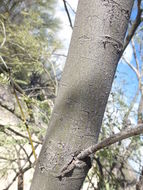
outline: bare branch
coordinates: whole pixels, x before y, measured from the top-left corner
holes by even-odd
[[[136,67],[139,73],[139,63],[137,58],[135,46],[134,41],[132,38],[131,42],[133,50],[133,54],[135,59],[136,65]]]
[[[138,0],[138,12],[136,18],[133,23],[131,27],[128,32],[128,34],[125,40],[124,45],[123,51],[124,51],[130,42],[130,41],[135,33],[136,31],[136,30],[140,24],[142,20],[141,17],[142,12],[141,5],[141,0]]]
[[[91,185],[94,190],[98,190],[97,189],[92,181],[93,175],[90,179],[89,175],[87,175],[87,178],[89,182],[89,185],[91,184]],[[88,189],[87,190],[89,189],[89,187],[88,185]]]
[[[57,88],[57,84],[56,81],[53,80],[50,73],[47,68],[43,65],[43,69],[50,79],[55,89],[55,92]],[[54,78],[55,80],[57,79],[55,78]],[[52,67],[52,69],[53,69],[53,68]]]
[[[58,82],[56,75],[56,71],[54,66],[52,62],[50,62],[52,70],[54,75],[55,83],[55,96],[57,96]]]
[[[130,113],[134,106],[134,104],[135,104],[139,94],[140,90],[139,88],[138,88],[135,95],[132,100],[129,107],[127,112],[125,114],[123,118],[123,122],[121,123],[126,124],[126,122],[128,119]],[[126,128],[126,127],[127,126],[123,127]]]
[[[7,129],[12,132],[19,136],[20,136],[29,140],[29,137],[26,136],[20,133],[9,127]],[[32,139],[32,141],[38,144],[42,144],[42,142],[38,141]]]
[[[6,129],[15,134],[18,136],[19,136],[28,140],[29,140],[29,137],[26,136],[13,129],[9,127],[6,128]],[[42,144],[42,142],[38,141],[32,139],[33,142],[38,144]],[[4,128],[3,124],[2,126],[1,124],[0,127],[3,127]]]
[[[142,189],[143,181],[143,166],[140,174],[139,180],[136,185],[136,190],[141,190]]]
[[[8,190],[15,181],[21,172],[23,174],[30,169],[35,165],[35,162],[31,164],[30,164],[26,167],[24,166],[26,166],[28,161],[31,157],[33,155],[33,151],[32,151],[29,156],[27,162],[25,162],[25,164],[19,169],[19,173],[18,171],[15,176],[12,180],[10,184],[5,188],[2,190]],[[35,151],[38,146],[37,144],[35,147]]]
[[[136,136],[137,135],[141,135],[139,134],[143,133],[143,124],[140,124],[136,126],[136,127],[125,130],[111,136],[100,142],[99,143],[89,147],[89,148],[86,149],[81,152],[77,157],[77,159],[81,160],[94,153],[98,151],[115,143],[119,141],[121,141],[130,137]]]
[[[5,160],[6,161],[13,162],[17,161],[17,158],[13,159],[8,158],[1,156],[0,155],[0,160]],[[22,157],[21,160],[23,160]]]
[[[58,56],[67,57],[67,55],[58,53],[53,53],[53,55]]]
[[[131,64],[123,57],[122,59],[126,62],[124,63],[127,63],[130,68],[134,71],[139,81],[140,79],[140,74],[138,70]]]
[[[30,169],[31,169],[31,165],[28,165],[26,168],[22,169],[20,170],[22,171],[17,172],[15,176],[12,180],[10,184],[5,188],[2,190],[8,190],[15,181],[16,180],[20,173],[24,173],[23,174]]]
[[[65,10],[68,17],[69,23],[70,23],[70,27],[73,29],[72,21],[68,10],[67,5],[65,0],[63,0]]]
[[[0,47],[1,49],[4,45],[6,41],[6,32],[5,28],[4,23],[0,20],[2,26],[4,38],[3,37],[3,42],[1,43]]]
[[[67,0],[66,3],[70,8],[73,12],[75,15],[76,13],[76,12],[72,7],[70,4],[70,2],[69,4]]]
[[[23,145],[19,144],[18,144],[25,154],[27,158],[27,162],[28,160],[29,164],[33,164],[32,163],[29,158],[29,156]],[[18,158],[18,161],[20,161],[20,158]],[[20,154],[20,153],[19,152],[19,154]]]
[[[3,58],[2,57],[1,55],[0,58],[0,59],[4,66],[5,66],[7,72],[9,70],[7,65]]]

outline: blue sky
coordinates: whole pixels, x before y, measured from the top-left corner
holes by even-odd
[[[124,85],[122,86],[123,90],[128,98],[129,98],[129,102],[130,101],[136,92],[138,87],[138,82],[135,74],[129,66],[121,59],[118,65],[116,74],[117,78],[116,77],[116,82],[120,84],[123,81],[125,81]],[[135,61],[134,59],[133,52],[131,44],[129,44],[123,56],[132,64],[135,66]],[[134,19],[136,17],[137,11],[137,6],[136,2],[137,2],[136,0],[132,11],[131,18],[132,19]],[[135,48],[137,48],[137,46],[135,43]],[[137,54],[139,57],[138,51]]]

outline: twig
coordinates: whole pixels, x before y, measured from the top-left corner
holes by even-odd
[[[14,133],[18,136],[20,136],[29,140],[29,137],[26,136],[20,133],[9,127],[6,129]],[[38,144],[42,144],[42,142],[38,141],[32,139],[33,142]]]
[[[87,178],[89,182],[89,185],[91,184],[91,185],[94,190],[98,190],[97,189],[92,181],[93,176],[92,175],[91,180],[88,174],[87,177]],[[87,190],[89,189],[89,186],[88,186]]]
[[[138,0],[137,7],[138,5],[138,12],[136,18],[133,23],[131,27],[128,32],[128,34],[125,40],[124,45],[123,52],[125,50],[129,43],[135,33],[137,28],[140,24],[142,21],[141,16],[142,12],[141,5],[141,0]]]
[[[25,154],[27,158],[27,161],[30,163],[28,164],[32,164],[32,163],[29,158],[29,156],[25,149],[23,145],[19,144],[18,144],[20,148],[21,149],[22,149]],[[19,163],[20,162],[20,158],[18,158]],[[18,155],[19,157],[20,152]]]
[[[63,0],[65,10],[68,17],[69,22],[70,24],[70,26],[73,30],[73,27],[70,15],[68,10],[67,5],[65,0]]]
[[[53,53],[54,56],[58,56],[67,57],[67,55],[58,53]]]
[[[123,123],[122,121],[123,125],[124,125],[126,126],[122,128],[124,129],[128,126],[126,125],[125,125],[128,119],[129,115],[135,104],[139,94],[140,90],[139,88],[138,88],[135,95],[132,100],[130,104],[128,109],[123,118]]]
[[[139,180],[136,185],[136,190],[141,190],[142,189],[143,179],[143,166],[140,174]]]
[[[67,0],[66,3],[70,8],[73,12],[75,15],[76,13],[76,12],[72,7],[70,4],[70,2],[69,4]]]
[[[23,174],[30,169],[31,169],[31,165],[28,165],[26,168],[22,169],[20,170],[22,171],[17,172],[15,176],[12,180],[10,184],[5,188],[2,190],[8,190],[17,178],[18,177],[20,173],[24,173]]]
[[[43,69],[50,79],[55,89],[55,92],[57,88],[56,83],[52,78],[50,73],[47,68],[43,65]],[[53,69],[53,68],[52,67],[52,69]],[[55,78],[54,77],[54,79],[55,79]]]
[[[4,45],[6,41],[6,32],[5,28],[4,23],[0,20],[2,27],[4,36],[3,41],[0,46],[1,49]]]
[[[138,79],[139,81],[140,79],[140,74],[138,70],[131,64],[123,57],[122,59],[126,62],[124,63],[127,63],[130,68],[135,72]]]
[[[9,127],[6,128],[6,129],[18,136],[19,136],[28,140],[30,139],[26,136],[13,129]],[[32,139],[34,143],[41,144],[43,143],[39,141],[37,141]],[[4,128],[3,124],[2,126],[1,124],[0,127],[3,127]]]
[[[132,38],[131,42],[133,50],[133,54],[135,59],[136,67],[139,73],[139,63],[137,58],[135,46],[134,41]]]
[[[57,96],[58,82],[57,80],[55,68],[52,62],[50,62],[53,72],[55,81],[55,96]]]
[[[81,160],[94,153],[100,150],[113,144],[117,142],[128,138],[133,136],[140,135],[142,132],[143,134],[143,124],[140,124],[135,127],[134,128],[125,130],[111,136],[107,138],[99,143],[89,147],[89,148],[86,149],[81,152],[77,157],[77,159]]]
[[[7,160],[5,161],[13,162],[17,161],[17,158],[13,159],[8,158],[0,156],[0,160]],[[23,160],[21,157],[20,160]]]
[[[9,69],[6,63],[2,57],[1,55],[0,58],[6,69],[7,72]]]
[[[15,181],[21,172],[23,174],[34,166],[35,162],[33,164],[29,164],[26,168],[25,166],[27,165],[28,159],[26,163],[25,161],[25,164],[20,168],[19,172],[17,172],[15,176],[12,180],[10,184],[5,188],[2,190],[8,190]],[[32,151],[29,156],[28,158],[31,159],[29,158],[33,155],[33,151]],[[35,151],[37,147],[38,146],[35,146]],[[25,167],[25,168],[24,169],[24,167]]]

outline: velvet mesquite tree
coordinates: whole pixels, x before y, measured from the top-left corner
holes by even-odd
[[[56,100],[55,105],[45,139],[37,164],[31,187],[31,190],[53,190],[57,189],[62,190],[79,190],[90,167],[89,157],[79,161],[76,156],[80,151],[89,147],[97,142],[105,109],[112,83],[118,62],[121,56],[123,48],[124,48],[123,43],[131,11],[134,0],[83,0],[79,0],[75,23],[67,60]],[[76,163],[76,167],[72,167],[72,162]]]

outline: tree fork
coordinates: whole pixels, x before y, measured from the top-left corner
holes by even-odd
[[[80,167],[76,167],[72,172],[62,178],[56,177],[65,166],[71,163],[78,151],[80,151],[96,143],[97,143],[99,133],[106,105],[118,62],[122,53],[124,39],[130,14],[134,0],[79,0],[75,23],[68,56],[59,89],[51,119],[43,146],[37,163],[31,187],[31,190],[54,190],[58,188],[58,190],[79,190],[89,169],[88,164],[84,164]]]

